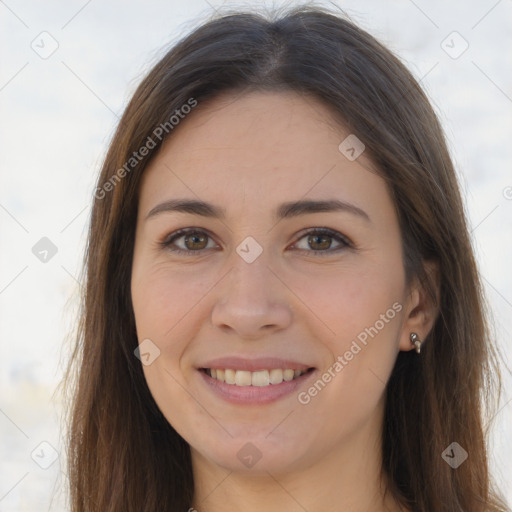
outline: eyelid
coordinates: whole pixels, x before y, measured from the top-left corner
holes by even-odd
[[[355,245],[347,236],[333,229],[325,227],[310,227],[302,230],[296,235],[297,239],[293,243],[291,247],[295,246],[300,240],[306,236],[315,234],[326,235],[341,243],[341,247],[333,249],[321,250],[314,250],[296,249],[299,251],[321,256],[335,254],[345,249],[350,248],[354,249]],[[170,247],[174,241],[188,234],[201,233],[205,233],[210,240],[214,240],[214,236],[205,228],[193,227],[188,227],[179,229],[164,237],[162,241],[158,242],[159,246],[174,253],[192,255],[202,255],[207,249],[201,249],[196,251]]]

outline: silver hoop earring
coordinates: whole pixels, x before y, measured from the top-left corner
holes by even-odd
[[[418,335],[416,333],[412,333],[411,332],[410,337],[411,344],[415,346],[416,353],[419,354],[420,354],[421,346],[422,342],[419,339]]]

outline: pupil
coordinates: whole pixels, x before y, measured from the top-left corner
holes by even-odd
[[[204,236],[196,235],[189,235],[187,238],[187,242],[191,240],[193,245],[194,244],[201,243],[200,240],[205,238]]]
[[[328,239],[329,238],[324,235],[313,235],[314,242],[313,242],[314,244],[319,243],[321,246],[321,242],[319,242],[317,241],[322,239],[327,242],[323,245],[324,249],[329,247],[330,243]],[[327,243],[327,247],[326,246]]]

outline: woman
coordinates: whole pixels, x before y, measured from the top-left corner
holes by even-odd
[[[485,405],[499,384],[496,356],[488,337],[480,284],[456,178],[439,123],[423,91],[397,58],[367,33],[326,9],[298,7],[271,21],[251,13],[221,16],[201,26],[171,49],[140,84],[123,115],[111,144],[96,189],[88,243],[84,305],[74,360],[78,372],[69,433],[69,470],[73,511],[351,510],[356,511],[505,511],[507,507],[492,490],[484,438]]]

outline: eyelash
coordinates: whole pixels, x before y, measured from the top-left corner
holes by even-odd
[[[348,238],[338,232],[328,228],[313,228],[308,231],[303,233],[294,245],[303,238],[310,235],[327,235],[343,245],[333,250],[329,249],[325,250],[313,250],[297,249],[304,252],[313,253],[317,256],[331,255],[347,248],[354,248],[354,246]],[[205,231],[198,228],[185,228],[177,231],[168,236],[158,244],[164,249],[169,250],[176,254],[183,254],[189,256],[195,253],[200,254],[208,249],[192,250],[186,250],[170,246],[178,239],[188,234],[205,234],[210,241],[213,238]]]

